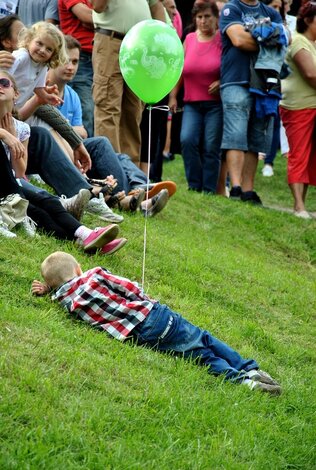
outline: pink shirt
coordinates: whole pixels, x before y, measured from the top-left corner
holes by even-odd
[[[219,30],[210,41],[204,42],[198,42],[196,32],[191,33],[187,35],[184,44],[185,52],[185,56],[183,72],[184,88],[184,102],[206,101],[213,100],[219,101],[221,97],[217,94],[212,95],[208,94],[208,88],[211,83],[220,79],[220,69],[222,45]]]

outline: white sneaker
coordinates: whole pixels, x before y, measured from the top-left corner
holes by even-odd
[[[266,177],[270,177],[274,175],[274,171],[272,166],[268,164],[264,165],[264,166],[262,170],[262,175]]]
[[[306,219],[310,219],[312,218],[310,214],[305,210],[301,211],[294,211],[294,215],[299,218]]]
[[[0,217],[0,235],[1,235],[7,238],[15,238],[17,235],[14,233],[10,231],[6,223],[4,223],[1,216]]]
[[[20,226],[23,228],[27,236],[32,237],[32,238],[36,236],[36,226],[37,224],[28,216],[27,215],[19,225]]]
[[[102,193],[99,193],[98,197],[91,198],[87,205],[87,210],[88,212],[98,214],[99,218],[106,221],[106,222],[115,223],[120,223],[124,220],[123,216],[116,214],[109,208],[105,202],[104,197]]]
[[[78,194],[70,198],[66,198],[66,196],[61,196],[60,201],[64,208],[74,217],[75,217],[79,222],[87,205],[91,197],[91,192],[87,189],[81,189]]]

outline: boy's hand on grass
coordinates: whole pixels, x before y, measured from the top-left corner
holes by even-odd
[[[31,292],[33,295],[42,296],[46,294],[50,291],[50,289],[48,285],[37,280],[33,280],[31,288]]]

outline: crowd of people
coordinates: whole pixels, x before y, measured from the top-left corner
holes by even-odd
[[[182,153],[188,190],[227,196],[231,199],[258,205],[263,204],[255,189],[255,178],[260,154],[265,160],[263,175],[273,177],[273,162],[279,147],[287,157],[288,183],[294,199],[294,216],[305,219],[311,218],[305,207],[308,185],[316,185],[316,5],[314,1],[302,1],[296,17],[289,14],[290,0],[201,0],[178,2],[178,10],[175,0],[21,0],[10,3],[10,9],[1,8],[0,39],[0,235],[15,239],[14,225],[9,225],[1,211],[14,195],[27,202],[19,223],[29,236],[36,237],[36,228],[60,239],[73,240],[84,252],[110,255],[126,245],[126,238],[117,238],[124,211],[137,212],[149,217],[159,215],[177,188],[175,182],[162,180],[162,162],[168,126],[166,114],[154,122],[151,169],[144,149],[147,108],[124,82],[119,66],[120,45],[126,33],[138,22],[151,18],[170,23],[184,43],[184,68],[180,80],[160,104],[169,104],[170,153]],[[280,394],[280,386],[252,360],[245,360],[225,344],[187,322],[182,317],[143,294],[134,283],[97,268],[83,274],[77,260],[59,251],[43,263],[42,272],[45,282],[34,281],[32,290],[37,296],[55,289],[55,298],[68,308],[69,312],[122,340],[131,335],[137,343],[196,359],[208,366],[210,372],[270,393]],[[79,222],[85,210],[95,214],[108,224],[103,227],[90,228]],[[88,293],[91,299],[72,312],[71,293],[74,285],[80,285],[84,299]],[[101,298],[106,307],[96,321],[94,308]],[[118,300],[115,308],[107,302],[113,296]],[[91,291],[90,281],[101,287]],[[50,192],[43,188],[43,182],[52,188]],[[159,326],[153,333],[153,322]]]
[[[34,226],[56,234],[60,230],[51,230],[50,217],[37,217],[31,207],[40,196],[45,200],[51,197],[49,193],[29,182],[44,181],[56,192],[56,202],[66,211],[82,213],[84,209],[97,214],[106,222],[118,224],[123,221],[122,210],[142,212],[146,217],[158,214],[176,190],[175,182],[162,182],[162,160],[166,138],[167,122],[166,113],[157,113],[153,123],[151,169],[145,151],[148,110],[124,82],[119,66],[119,53],[121,42],[130,28],[142,20],[152,18],[166,22],[177,31],[183,42],[185,58],[182,76],[176,86],[162,102],[169,105],[171,125],[171,150],[177,148],[182,155],[189,190],[213,194],[229,195],[230,199],[262,205],[261,199],[254,188],[259,156],[265,159],[263,175],[273,176],[273,162],[280,144],[288,160],[288,183],[294,198],[294,215],[306,219],[311,217],[304,207],[308,186],[315,185],[315,116],[316,102],[315,79],[315,4],[304,1],[296,17],[289,15],[292,0],[237,0],[225,1],[199,0],[176,4],[175,0],[142,0],[138,2],[118,0],[67,0],[27,1],[13,2],[9,11],[1,10],[0,33],[1,149],[1,154],[6,154],[19,188],[17,192],[31,203],[23,224],[28,234],[35,234]],[[1,234],[7,236],[15,235],[1,219]],[[146,190],[147,172],[151,179],[151,198]],[[2,188],[1,198],[9,196]]]

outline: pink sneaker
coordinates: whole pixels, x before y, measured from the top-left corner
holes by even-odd
[[[94,251],[97,249],[101,248],[107,243],[115,239],[119,232],[119,228],[117,224],[112,224],[105,227],[99,228],[95,228],[91,234],[83,241],[83,248],[85,252]]]
[[[126,238],[119,238],[114,240],[113,240],[103,246],[101,250],[101,254],[108,255],[112,254],[120,249],[126,244],[127,240]]]

